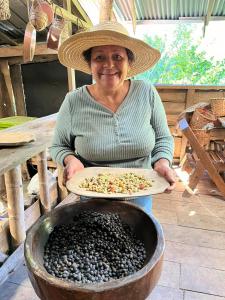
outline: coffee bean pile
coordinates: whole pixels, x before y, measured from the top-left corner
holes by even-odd
[[[102,213],[90,211],[85,211],[75,216],[72,223],[60,225],[56,226],[50,235],[44,251],[44,266],[49,273],[56,277],[80,283],[99,283],[106,282],[113,279],[118,279],[132,274],[139,270],[143,267],[146,256],[146,251],[143,244],[134,234],[129,226],[122,221],[118,214],[112,213]]]

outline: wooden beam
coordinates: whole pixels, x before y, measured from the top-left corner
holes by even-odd
[[[193,89],[188,89],[187,91],[186,98],[185,109],[193,105],[194,104],[193,101],[195,93],[195,90]],[[185,155],[186,151],[187,142],[188,142],[186,137],[187,136],[183,135],[181,144],[180,155],[180,161],[182,161]]]
[[[71,0],[63,0],[63,6],[71,15]],[[69,22],[68,23],[68,33],[70,37],[72,34],[72,25],[71,21]]]
[[[221,90],[225,90],[225,85],[216,86],[214,85],[191,85],[175,84],[177,85],[170,84],[166,85],[162,84],[156,84],[154,85],[157,89],[158,90],[163,89],[167,89],[171,90],[176,89],[180,90],[184,89],[204,90],[216,90],[220,91]]]
[[[39,199],[37,200],[25,210],[25,222],[26,232],[41,216],[40,203]]]
[[[46,150],[41,152],[36,156],[38,173],[39,182],[40,200],[41,200],[42,208],[45,214],[51,210],[50,196],[48,179],[47,168],[47,159]]]
[[[211,17],[215,2],[215,0],[209,0],[208,3],[207,13],[204,19],[203,34],[204,37],[205,35],[206,27],[209,23],[209,21]]]
[[[59,164],[57,164],[58,174],[58,179],[59,195],[60,201],[63,201],[68,195],[68,191],[66,187],[64,185],[64,180],[63,176],[64,170],[63,166],[62,166]]]
[[[16,110],[15,99],[13,91],[11,79],[9,67],[8,62],[7,60],[0,60],[0,67],[2,74],[3,74],[7,89],[8,95],[9,95],[10,103],[11,114],[14,115],[18,114],[17,113]]]
[[[51,160],[47,160],[47,167],[49,168],[56,169],[57,167],[57,163],[55,161]],[[33,165],[37,165],[37,161],[35,157],[33,157],[30,159],[30,163]]]
[[[76,16],[72,14],[65,9],[53,3],[52,5],[54,10],[57,15],[62,17],[67,20],[70,21],[75,24],[79,24],[79,26],[85,29],[89,28],[92,25],[88,23],[87,22],[80,19]]]
[[[136,22],[137,24],[136,17],[136,7],[135,0],[130,0],[131,13],[132,21],[132,25],[134,34],[135,34],[136,28]]]
[[[0,58],[13,57],[18,57],[23,56],[23,46],[22,44],[18,46],[8,47],[0,47]],[[47,48],[47,44],[45,43],[38,43],[36,46],[34,55],[48,55],[57,54],[57,51],[52,49]]]
[[[20,65],[24,64],[37,63],[48,62],[58,60],[58,58],[57,54],[50,54],[46,55],[38,55],[34,56],[34,59],[30,62],[24,62],[23,57],[14,57],[8,58],[8,61],[9,65]]]
[[[75,73],[74,69],[70,68],[67,68],[68,82],[68,87],[69,91],[71,91],[75,89],[76,87],[75,77]],[[71,13],[71,0],[64,0],[63,4],[66,9]],[[68,31],[69,36],[71,36],[72,32],[72,25],[70,21],[68,28],[69,33]]]
[[[17,115],[22,116],[26,116],[27,114],[26,108],[25,97],[24,93],[22,76],[21,71],[21,65],[13,65],[10,67],[10,71],[13,89],[15,98],[15,102]]]
[[[196,167],[195,168],[189,177],[189,187],[193,190],[195,189],[200,179],[203,174],[204,170],[204,166],[202,164],[200,160],[199,159],[196,163]]]
[[[211,17],[215,2],[215,0],[209,0],[208,5],[206,18],[205,16],[205,24],[203,25],[207,26],[209,23],[209,21]]]
[[[88,15],[87,15],[85,10],[83,9],[78,0],[72,0],[72,1],[76,8],[79,12],[85,21],[89,26],[90,27],[93,25]]]
[[[116,19],[115,15],[113,11],[113,0],[101,0],[100,3],[100,7],[99,22],[109,21],[114,20],[112,21],[116,21]]]
[[[21,169],[19,165],[13,169],[5,173],[5,180],[7,196],[8,209],[9,223],[10,231],[12,238],[12,243],[14,248],[20,245],[25,239],[26,235],[25,231],[24,210],[23,189],[22,182]]]
[[[13,114],[12,110],[11,109],[10,99],[8,93],[7,87],[4,78],[3,74],[0,71],[0,118],[12,116]]]

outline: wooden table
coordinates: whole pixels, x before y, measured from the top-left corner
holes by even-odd
[[[16,126],[0,131],[3,132],[27,132],[31,133],[36,137],[35,141],[22,146],[16,147],[0,148],[0,175],[4,174],[5,178],[8,207],[9,224],[12,241],[14,248],[15,248],[23,242],[25,238],[24,206],[24,202],[21,171],[20,165],[32,157],[36,156],[37,160],[40,194],[40,198],[43,210],[46,212],[50,210],[50,201],[49,190],[47,182],[47,168],[46,149],[50,146],[56,121],[57,113],[49,116],[33,120],[21,125]]]

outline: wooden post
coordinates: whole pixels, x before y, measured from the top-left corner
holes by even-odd
[[[8,208],[8,212],[10,232],[12,237],[12,244],[14,248],[20,245],[25,239],[26,235],[25,231],[24,208],[23,188],[22,184],[21,169],[19,165],[13,169],[5,173],[5,180],[7,196]]]
[[[21,65],[16,65],[16,64],[10,66],[10,71],[11,79],[13,87],[14,94],[15,98],[15,103],[16,107],[17,115],[21,116],[25,116],[27,115],[25,99],[23,84],[22,76],[21,71]]]
[[[190,174],[189,179],[189,187],[193,190],[195,189],[200,179],[203,174],[204,170],[204,166],[202,164],[200,160],[199,159],[196,163],[196,166],[192,173]]]
[[[183,135],[181,140],[180,155],[180,167],[182,164],[182,162],[186,154],[186,150],[187,144],[188,143],[187,138]]]
[[[48,212],[51,210],[50,195],[48,182],[47,171],[47,161],[46,150],[42,152],[41,152],[36,156],[37,162],[38,175],[39,181],[40,199],[44,213]]]
[[[188,89],[187,91],[186,98],[185,109],[193,105],[194,104],[195,90],[196,89]],[[180,162],[182,161],[185,155],[186,148],[187,144],[187,139],[183,134],[181,142],[180,155]]]
[[[76,89],[75,73],[74,69],[70,68],[67,68],[68,82],[68,87],[69,91],[71,91],[75,89]],[[64,0],[63,4],[64,8],[66,8],[71,14],[71,0]],[[72,24],[73,23],[69,22],[68,31],[70,37],[72,33]]]
[[[100,10],[99,19],[99,23],[106,21],[116,21],[116,17],[113,11],[113,0],[101,0],[100,3]]]
[[[7,89],[8,95],[9,95],[10,103],[10,107],[12,115],[17,115],[15,101],[15,99],[13,91],[12,84],[11,80],[9,67],[8,62],[7,60],[0,60],[0,66],[2,74],[3,74]]]
[[[63,166],[62,166],[59,164],[57,164],[58,176],[58,181],[59,193],[60,201],[64,200],[68,195],[68,191],[66,187],[63,184]]]

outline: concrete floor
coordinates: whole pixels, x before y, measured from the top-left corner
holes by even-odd
[[[188,197],[184,196],[182,186],[178,185],[177,190],[169,194],[161,194],[154,197],[153,204],[153,212],[163,226],[166,240],[166,248],[164,258],[164,265],[162,274],[159,283],[147,300],[225,300],[225,201],[220,198],[211,196],[203,195]],[[35,293],[28,278],[25,264],[21,263],[2,286],[0,286],[0,300],[30,300],[39,299]]]

